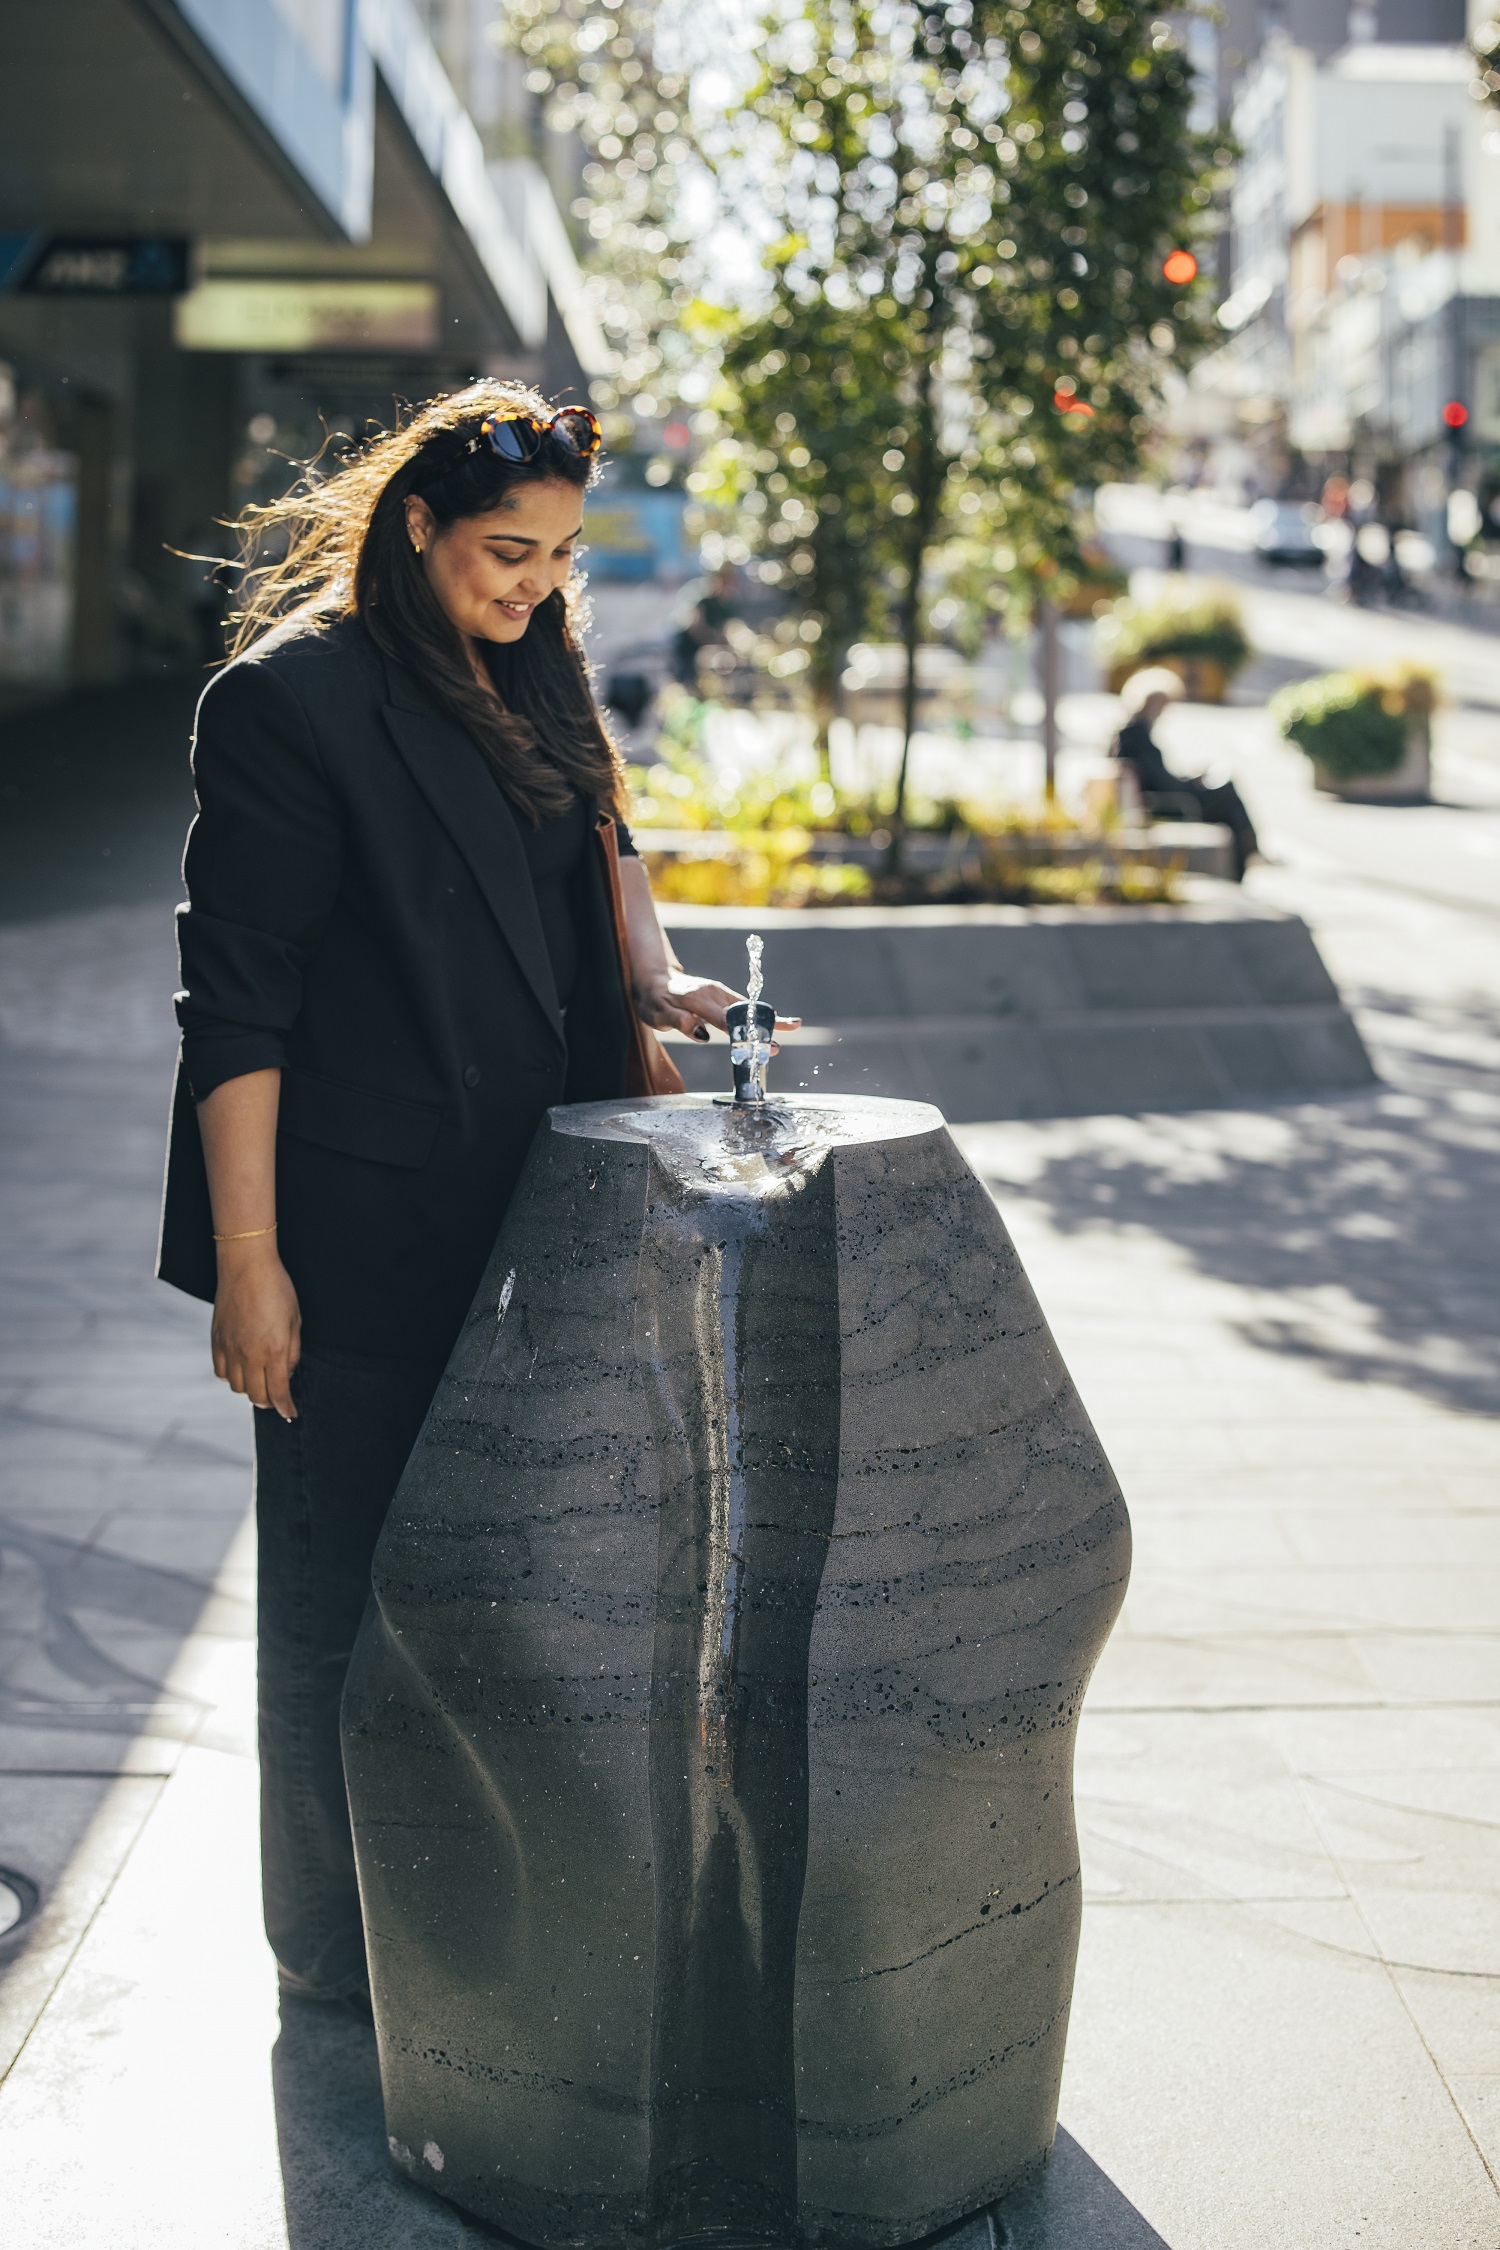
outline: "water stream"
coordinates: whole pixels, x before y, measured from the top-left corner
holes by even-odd
[[[794,1957],[807,1851],[807,1690],[809,1641],[836,1500],[840,1364],[830,1140],[793,1111],[663,1112],[634,1120],[652,1140],[654,1155],[640,1294],[643,1354],[651,1371],[663,1473],[652,1697],[651,1816],[658,1910],[652,2048],[650,2207],[654,2237],[668,2243],[765,2244],[794,2240],[797,2201],[793,2042]]]

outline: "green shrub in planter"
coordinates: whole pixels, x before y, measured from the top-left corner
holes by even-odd
[[[1396,772],[1407,751],[1410,702],[1405,685],[1348,672],[1324,675],[1282,688],[1271,701],[1269,710],[1282,736],[1296,743],[1322,772],[1335,782]]]
[[[1241,670],[1252,654],[1238,595],[1231,586],[1178,577],[1168,579],[1155,599],[1140,603],[1128,598],[1115,603],[1099,621],[1097,635],[1100,654],[1112,689],[1117,689],[1135,670],[1162,663],[1197,663],[1213,666],[1228,680]]]

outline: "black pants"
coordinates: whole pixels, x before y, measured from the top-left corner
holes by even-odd
[[[1172,796],[1195,801],[1200,819],[1229,828],[1235,852],[1235,880],[1242,880],[1249,858],[1259,850],[1257,836],[1247,808],[1233,781],[1211,786],[1197,779],[1183,779],[1173,776],[1171,783]],[[1157,817],[1183,817],[1176,807],[1159,813]],[[1148,792],[1145,797],[1150,810],[1152,794]]]
[[[255,1411],[262,1863],[265,1925],[287,1991],[334,2000],[365,1990],[368,1980],[339,1733],[340,1703],[346,1672],[370,1592],[371,1561],[379,1531],[441,1373],[441,1365],[376,1362],[309,1353],[292,1381],[299,1418],[290,1424],[268,1409]]]

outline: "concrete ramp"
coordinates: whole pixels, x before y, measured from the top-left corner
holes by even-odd
[[[1153,1110],[1239,1107],[1362,1089],[1376,1079],[1369,1055],[1301,917],[1251,903],[1229,889],[1178,907],[1098,908],[989,906],[810,910],[671,907],[663,913],[685,965],[744,989],[746,934],[764,935],[766,996],[805,1021],[772,1067],[773,1088],[898,1096],[930,1101],[954,1122]],[[728,1089],[723,1049],[674,1038],[670,1048],[690,1091]]]

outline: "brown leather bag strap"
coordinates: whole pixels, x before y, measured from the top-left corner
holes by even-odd
[[[675,1094],[685,1091],[683,1079],[652,1030],[642,1022],[636,1007],[615,822],[605,813],[598,814],[597,833],[603,860],[629,1030],[626,1064],[626,1093],[633,1096]]]

